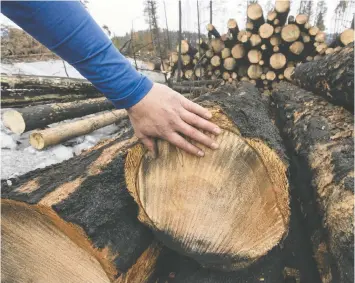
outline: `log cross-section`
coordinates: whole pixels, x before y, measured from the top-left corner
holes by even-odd
[[[221,147],[214,152],[200,145],[206,152],[205,157],[201,159],[188,154],[163,141],[158,141],[158,158],[153,160],[142,146],[137,146],[130,151],[126,163],[126,179],[129,190],[140,207],[139,219],[153,229],[156,236],[167,246],[200,262],[203,266],[226,270],[236,270],[247,266],[258,259],[280,242],[288,229],[289,216],[288,183],[286,175],[287,166],[281,141],[276,128],[272,122],[256,88],[251,83],[240,83],[237,89],[223,91],[200,97],[197,101],[202,106],[209,107],[213,114],[212,121],[218,124],[224,131],[215,139]]]

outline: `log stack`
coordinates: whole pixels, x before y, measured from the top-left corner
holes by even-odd
[[[228,30],[227,34],[220,34],[214,25],[208,23],[207,30],[211,38],[208,42],[201,39],[197,44],[199,52],[193,46],[193,42],[182,41],[182,78],[186,80],[197,80],[223,78],[225,84],[234,84],[238,81],[250,81],[263,89],[270,89],[273,83],[284,79],[289,80],[293,70],[288,67],[294,67],[300,63],[318,60],[326,55],[339,52],[341,48],[354,41],[354,30],[350,29],[345,30],[330,48],[326,43],[326,34],[317,27],[310,24],[308,15],[300,14],[295,16],[289,16],[290,6],[290,1],[276,1],[274,9],[268,13],[264,20],[262,7],[257,2],[249,5],[247,11],[247,21],[245,30],[239,29],[237,21],[230,18],[227,23]],[[174,53],[170,57],[169,71],[174,79],[176,73],[178,54]],[[273,72],[275,76],[269,73],[267,80],[266,76],[268,72]]]

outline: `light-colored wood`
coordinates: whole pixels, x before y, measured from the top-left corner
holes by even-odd
[[[326,36],[325,32],[321,31],[319,31],[316,35],[315,37],[315,41],[322,43],[325,42],[326,38]]]
[[[280,34],[282,29],[282,27],[280,26],[278,26],[274,28],[274,33],[276,34]]]
[[[217,54],[221,52],[225,47],[225,46],[224,42],[220,39],[219,38],[215,38],[211,40],[211,43],[210,43],[213,50],[215,54]]]
[[[221,65],[221,57],[217,55],[216,55],[212,57],[211,60],[211,64],[213,67],[217,67]]]
[[[254,4],[249,5],[247,9],[247,16],[252,20],[257,20],[263,17],[263,11],[261,6],[257,3],[252,3]]]
[[[319,28],[316,26],[312,26],[314,27],[309,28],[308,33],[312,36],[317,36],[315,35],[319,32]]]
[[[25,282],[43,282],[60,283],[64,282],[79,283],[85,282],[90,283],[109,283],[111,282],[97,259],[70,239],[65,232],[74,231],[70,224],[63,222],[59,228],[53,218],[45,214],[40,209],[25,204],[12,201],[2,200],[1,205],[1,225],[2,231],[1,236],[1,281],[18,283]],[[84,242],[90,242],[83,236],[77,233],[75,237],[80,238]]]
[[[225,130],[214,139],[221,147],[215,151],[202,147],[206,153],[204,158],[198,158],[178,149],[167,142],[159,140],[157,144],[159,158],[153,160],[140,145],[128,154],[126,164],[126,177],[128,189],[140,206],[139,219],[154,229],[157,235],[161,235],[168,244],[175,245],[175,249],[182,249],[198,261],[212,254],[211,260],[216,268],[224,268],[223,264],[218,266],[217,258],[222,257],[241,259],[237,264],[232,262],[226,269],[233,270],[246,266],[266,253],[280,241],[288,227],[284,218],[285,198],[274,191],[285,191],[285,177],[280,160],[279,174],[277,184],[270,174],[277,173],[270,170],[269,165],[275,166],[277,162],[275,153],[269,150],[265,144],[241,137],[227,117],[218,110],[214,112],[214,121]]]
[[[288,0],[279,0],[275,1],[275,8],[276,12],[280,13],[284,13],[288,11],[290,8],[290,1]]]
[[[208,49],[210,50],[207,50],[205,54],[207,58],[212,58],[214,55],[214,53],[212,49]]]
[[[299,55],[303,52],[304,48],[304,46],[303,42],[299,41],[297,41],[293,42],[290,46],[289,49],[292,54]]]
[[[284,26],[281,31],[281,36],[284,41],[289,42],[293,42],[297,40],[300,36],[300,30],[298,26],[294,24],[290,24]]]
[[[181,43],[181,54],[185,54],[189,52],[190,48],[190,46],[187,40],[182,40]],[[177,52],[179,52],[179,46],[177,46]]]
[[[271,11],[269,11],[267,15],[267,20],[268,22],[272,22],[276,19],[277,15],[277,12],[273,10]]]
[[[280,36],[276,35],[275,35],[271,37],[270,40],[270,44],[273,46],[277,46],[281,44],[281,40]]]
[[[268,71],[266,74],[266,79],[270,81],[272,81],[276,79],[276,73],[273,71]]]
[[[228,72],[223,72],[222,76],[223,80],[228,81],[230,77],[230,73]]]
[[[263,66],[265,63],[265,61],[263,60],[261,60],[257,63],[261,66]]]
[[[191,56],[187,54],[185,54],[181,56],[182,62],[183,65],[186,66],[190,64],[191,60]]]
[[[260,65],[256,64],[251,64],[249,67],[247,72],[250,79],[259,79],[261,77],[262,73],[262,67]]]
[[[276,53],[280,51],[280,50],[279,46],[274,46],[273,48],[273,52]]]
[[[231,56],[231,50],[229,48],[225,48],[221,51],[221,55],[222,59],[224,59]]]
[[[327,48],[325,52],[325,54],[328,54],[326,55],[334,53],[334,48]]]
[[[255,49],[251,49],[248,53],[248,59],[250,63],[254,64],[259,62],[262,58],[262,54],[260,50]]]
[[[354,42],[354,29],[347,29],[341,33],[340,38],[341,43],[345,45],[345,46],[352,42]]]
[[[274,32],[274,30],[273,26],[267,23],[264,23],[264,24],[260,26],[259,30],[259,34],[261,38],[266,39],[270,38]]]
[[[192,79],[192,78],[194,74],[193,70],[191,69],[186,70],[184,71],[184,75],[186,79]]]
[[[309,43],[311,40],[311,39],[310,35],[304,32],[301,32],[302,41],[305,43]]]
[[[284,76],[287,80],[291,81],[292,80],[291,77],[294,72],[295,67],[287,67],[284,71]]]
[[[245,55],[245,49],[243,45],[241,44],[237,44],[232,48],[231,53],[233,57],[233,58],[238,59],[240,59],[244,57]]]
[[[230,71],[234,70],[236,66],[236,62],[235,58],[231,57],[229,57],[225,59],[223,63],[223,67],[227,70]]]
[[[250,45],[253,47],[255,47],[261,44],[262,40],[260,36],[261,35],[256,34],[252,34],[249,40],[250,41]]]
[[[308,15],[304,14],[298,14],[295,19],[295,22],[300,25],[303,25],[307,23],[309,18]]]
[[[328,47],[326,43],[322,43],[320,44],[316,47],[316,51],[321,55],[324,54]]]
[[[254,24],[252,22],[248,21],[246,24],[246,30],[248,31],[249,30],[253,30],[254,28]]]
[[[124,110],[115,110],[100,114],[93,117],[73,122],[64,123],[57,126],[40,131],[34,131],[30,136],[30,143],[34,148],[39,149],[43,149],[49,146],[58,144],[73,138],[80,136],[85,135],[94,131],[98,129],[109,125],[119,121],[123,119],[127,118],[127,112]]]
[[[280,53],[274,53],[270,58],[270,66],[274,69],[279,70],[277,69],[282,69],[286,64],[286,56],[284,54]]]
[[[201,78],[203,77],[205,73],[205,69],[202,67],[198,67],[195,69],[195,73],[196,77]]]

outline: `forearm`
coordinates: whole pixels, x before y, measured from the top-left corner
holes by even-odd
[[[129,62],[113,45],[111,41],[104,33],[80,3],[76,1],[41,1],[37,2],[33,1],[20,1],[16,2],[6,1],[1,2],[2,13],[4,14],[52,51],[64,59],[74,67],[114,104],[116,108],[129,108],[138,102],[148,93],[152,86],[152,82],[147,78],[136,71]]]

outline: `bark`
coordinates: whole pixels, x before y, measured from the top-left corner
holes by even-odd
[[[354,47],[353,44],[343,48],[340,52],[327,55],[319,60],[301,64],[295,68],[293,76],[292,75],[293,82],[301,87],[327,98],[327,99],[335,104],[341,105],[352,111],[354,110]]]
[[[33,171],[11,180],[13,185],[8,185],[6,181],[2,181],[2,199],[20,202],[31,205],[28,209],[35,211],[40,210],[42,215],[56,218],[54,224],[68,237],[75,241],[84,251],[94,257],[101,265],[112,283],[122,273],[127,272],[152,242],[152,236],[148,229],[137,220],[137,207],[127,191],[124,175],[124,162],[127,151],[136,143],[136,139],[129,139],[132,135],[132,131],[127,122],[119,138],[102,143],[81,155],[55,165],[46,168]],[[5,249],[2,245],[2,263],[12,254],[25,252],[26,248],[18,250],[14,249]],[[27,222],[19,217],[15,220],[20,227]],[[80,269],[81,274],[73,274],[73,278],[77,275],[83,276],[90,270]],[[53,281],[47,279],[40,282],[65,282],[59,278]],[[34,264],[25,260],[23,268]],[[2,230],[6,231],[7,227],[3,222]],[[47,264],[47,262],[41,262],[41,268]],[[88,282],[86,281],[70,281],[66,282]],[[3,267],[2,274],[6,272]],[[40,244],[37,249],[42,249]],[[70,225],[71,230],[67,229]],[[80,263],[72,263],[76,265]]]
[[[158,141],[158,158],[153,160],[141,146],[136,146],[127,157],[126,178],[129,190],[140,207],[139,219],[153,229],[155,235],[162,243],[182,254],[190,256],[204,266],[229,271],[246,267],[257,260],[280,241],[288,228],[289,214],[288,184],[286,175],[287,165],[281,140],[257,89],[249,83],[240,83],[237,88],[224,88],[196,99],[197,103],[210,109],[214,115],[211,121],[223,128],[223,133],[216,138],[220,146],[218,151],[205,150],[205,158],[199,159],[181,151],[164,141]],[[239,152],[237,138],[247,142],[242,152],[247,152],[250,145],[263,162],[253,161],[250,155],[245,161],[252,167],[264,166],[267,172],[262,169],[251,168],[241,171],[243,157],[238,158],[232,157]],[[251,193],[250,188],[255,186],[244,181],[241,189],[237,176],[243,175],[243,179],[247,181],[251,172],[266,173],[269,177],[264,176],[261,183],[257,181],[258,174],[252,177],[254,185],[263,183],[263,190],[257,189],[266,198],[276,198],[268,204],[262,204],[266,200],[261,200],[258,193]],[[249,252],[249,241],[255,241],[252,246],[253,256]],[[243,193],[229,189],[230,184],[233,188],[239,188]],[[248,196],[247,198],[232,196],[235,194]],[[216,186],[223,189],[216,195]],[[239,254],[238,246],[242,247],[243,255]],[[256,227],[259,232],[249,233]],[[266,211],[259,213],[262,206]],[[273,240],[269,241],[271,231]],[[235,223],[231,226],[228,219]],[[266,189],[270,181],[270,190]],[[226,158],[231,161],[226,164]],[[198,198],[199,205],[195,204]],[[254,209],[258,211],[255,216]],[[222,240],[229,239],[227,243]],[[218,166],[222,162],[223,166]],[[215,169],[213,164],[217,164]]]
[[[281,126],[285,135],[289,139],[294,151],[307,166],[311,179],[308,185],[313,191],[316,196],[318,211],[323,221],[324,228],[327,232],[327,241],[334,261],[337,267],[337,273],[333,274],[333,282],[352,282],[354,274],[353,266],[354,256],[354,219],[353,215],[354,205],[354,192],[353,188],[354,164],[353,125],[353,115],[342,108],[328,103],[323,98],[315,96],[311,93],[289,83],[280,83],[273,91],[273,97],[276,104]]]
[[[64,123],[54,127],[39,131],[35,131],[31,133],[30,138],[30,143],[34,148],[39,149],[43,149],[49,146],[58,144],[73,138],[80,136],[85,135],[94,131],[100,128],[107,126],[116,122],[119,122],[128,117],[126,110],[114,110],[108,112],[102,113],[90,118],[88,118],[73,122]]]
[[[82,101],[70,102],[66,103],[48,104],[40,105],[5,111],[2,118],[5,126],[15,133],[18,134],[35,129],[43,128],[50,124],[69,119],[80,117],[114,108],[111,102],[110,102],[105,98],[98,98],[96,99],[91,99]]]
[[[16,107],[53,102],[59,102],[72,101],[80,99],[93,98],[102,96],[93,86],[91,83],[83,79],[78,79],[55,77],[34,76],[20,75],[8,76],[10,75],[1,75],[1,107]]]

